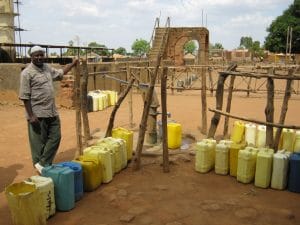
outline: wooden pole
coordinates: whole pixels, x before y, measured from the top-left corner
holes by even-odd
[[[84,146],[87,146],[87,143],[90,138],[91,140],[90,132],[89,121],[88,117],[87,104],[87,94],[88,76],[88,72],[87,61],[85,60],[83,61],[82,62],[82,66],[83,78],[81,81],[81,109],[82,117],[84,132]]]
[[[274,121],[274,81],[272,78],[268,78],[267,81],[267,104],[265,109],[266,121],[270,123],[273,123]],[[266,146],[268,147],[272,147],[273,143],[273,126],[267,125],[266,132]],[[274,74],[274,69],[272,68],[269,69],[269,73],[270,75]]]
[[[250,95],[250,91],[251,85],[252,77],[250,77],[248,82],[247,89],[247,97],[251,96]]]
[[[129,110],[129,122],[130,128],[133,128],[134,124],[133,123],[133,102],[132,89],[130,89],[129,94],[128,102]],[[129,64],[127,62],[126,67],[127,79],[129,79],[131,73],[130,70]]]
[[[131,78],[128,85],[124,91],[125,92],[122,92],[120,96],[112,111],[109,122],[106,132],[105,137],[110,137],[112,134],[112,130],[114,125],[114,121],[116,113],[120,106],[123,101],[130,90],[135,80],[135,78]]]
[[[234,84],[235,78],[235,76],[231,76],[230,79],[230,84],[228,90],[227,104],[226,108],[226,112],[229,113],[230,113],[231,107],[232,97]],[[223,137],[226,138],[227,138],[228,134],[228,130],[229,118],[227,115],[225,118],[224,126]]]
[[[153,94],[155,83],[159,69],[159,67],[161,60],[162,56],[159,54],[157,58],[157,62],[155,70],[152,76],[152,74],[151,73],[151,78],[149,90],[147,91],[144,103],[144,107],[140,125],[140,126],[137,145],[136,150],[136,154],[134,158],[134,163],[133,169],[137,170],[140,169],[141,163],[141,155],[144,142],[145,134],[147,126],[147,120],[149,112]]]
[[[169,160],[168,149],[168,145],[167,140],[168,142],[167,123],[167,101],[166,84],[167,80],[168,68],[164,66],[163,71],[161,78],[161,97],[162,117],[162,137],[163,157],[163,171],[165,172],[169,172]]]
[[[224,85],[226,79],[228,75],[224,73],[220,73],[217,85],[216,96],[216,109],[218,110],[222,110],[223,103]],[[211,123],[208,135],[209,138],[214,138],[215,133],[220,119],[220,115],[219,113],[215,113],[211,120]],[[233,64],[228,67],[227,71],[235,70],[237,66],[237,64]]]
[[[218,114],[231,117],[232,118],[249,122],[254,123],[265,125],[267,126],[268,125],[279,128],[299,129],[300,129],[300,126],[294,125],[287,125],[271,123],[254,119],[250,118],[247,118],[234,115],[218,110],[209,108],[208,110],[212,112],[218,113]]]
[[[81,112],[80,93],[80,79],[81,81],[80,74],[80,67],[78,64],[74,67],[73,72],[74,76],[75,74],[75,82],[74,86],[75,90],[75,103],[76,121],[76,132],[77,146],[77,150],[75,154],[75,157],[79,157],[78,156],[83,154],[82,147],[82,142],[81,117]]]
[[[288,108],[288,103],[292,93],[292,80],[290,79],[289,78],[286,82],[285,94],[284,97],[282,105],[280,117],[279,122],[279,124],[284,124],[286,115]],[[278,128],[276,131],[276,133],[273,147],[276,152],[277,152],[279,143],[282,130],[282,128]],[[289,69],[288,74],[288,76],[292,76],[293,72],[294,72],[293,69]]]
[[[201,93],[202,111],[202,116],[201,114],[202,120],[202,124],[201,133],[203,134],[207,134],[207,107],[206,90],[206,68],[203,67],[201,70],[202,88]]]
[[[212,69],[210,66],[208,69],[210,84],[210,91],[212,97],[213,95],[213,84],[212,73]]]

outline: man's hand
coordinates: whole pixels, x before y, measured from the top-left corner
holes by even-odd
[[[33,114],[33,115],[29,117],[29,121],[32,125],[36,125],[39,124],[39,121],[37,117]]]

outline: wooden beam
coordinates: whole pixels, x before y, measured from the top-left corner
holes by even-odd
[[[300,129],[300,126],[292,125],[286,125],[271,123],[254,119],[242,117],[233,115],[219,110],[209,108],[209,111],[233,118],[240,120],[241,120],[258,124],[266,125],[266,126],[268,125],[279,128],[299,129]]]

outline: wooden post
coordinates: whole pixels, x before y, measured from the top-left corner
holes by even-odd
[[[210,83],[210,91],[212,97],[213,95],[213,86],[212,71],[212,67],[209,67],[208,70],[209,77]]]
[[[279,124],[284,124],[285,119],[288,108],[288,102],[291,96],[292,90],[292,79],[287,79],[286,84],[285,93],[282,105],[280,117],[279,122]],[[277,152],[280,139],[282,128],[278,128],[276,131],[276,133],[273,147],[276,152]],[[293,69],[289,69],[288,74],[288,76],[292,76],[293,72]]]
[[[265,109],[266,121],[270,123],[273,123],[274,119],[274,82],[273,78],[267,78],[267,104]],[[268,125],[267,124],[266,133],[266,146],[268,147],[272,147],[273,143],[273,127]],[[274,73],[274,68],[270,68],[269,71],[269,75],[273,75]]]
[[[137,144],[135,157],[134,158],[134,163],[133,169],[137,170],[140,169],[141,163],[141,155],[144,142],[145,134],[147,126],[147,118],[148,116],[153,94],[155,83],[159,69],[160,64],[162,56],[159,54],[157,58],[157,62],[154,73],[151,77],[150,86],[148,91],[147,91],[144,103],[144,107],[142,116],[140,126]]]
[[[226,79],[228,75],[220,73],[217,85],[216,96],[216,109],[218,110],[222,110],[223,103],[224,85]],[[220,118],[220,114],[219,113],[215,113],[211,120],[211,123],[208,135],[208,138],[214,138],[215,133],[217,129],[217,127],[219,123]],[[227,68],[227,71],[232,71],[236,69],[237,65],[236,63],[231,65]]]
[[[227,101],[226,112],[229,113],[230,113],[231,107],[232,97],[233,89],[234,85],[235,77],[234,75],[231,75],[230,79],[230,83],[228,91],[228,96]],[[227,115],[225,118],[224,126],[223,137],[226,138],[227,138],[228,132],[229,117]]]
[[[174,94],[174,76],[176,72],[176,70],[175,68],[171,75],[171,92],[173,96]]]
[[[133,98],[132,93],[132,89],[130,89],[129,94],[128,102],[129,110],[129,120],[130,128],[133,128],[134,124],[133,123],[133,103],[132,96]],[[128,62],[126,65],[126,71],[127,81],[129,78],[131,73],[130,68]]]
[[[202,124],[201,133],[203,134],[207,134],[207,107],[206,90],[206,68],[202,67],[201,69],[202,87],[201,93],[202,111],[202,116],[201,114],[202,120]]]
[[[80,72],[80,67],[78,63],[74,68],[73,71],[74,76],[75,74],[75,82],[74,86],[75,90],[75,103],[76,121],[76,132],[77,146],[77,150],[75,154],[75,158],[76,157],[83,154],[82,149],[82,139],[81,120],[81,112],[80,93],[80,79],[81,81]]]
[[[87,104],[87,94],[88,76],[88,71],[87,62],[85,59],[82,63],[82,66],[83,78],[81,81],[81,109],[82,117],[84,132],[84,144],[85,148],[87,145],[87,141],[91,138],[90,134],[90,130],[88,117]]]
[[[116,113],[121,104],[130,90],[135,80],[135,78],[131,78],[127,87],[121,94],[119,98],[112,111],[109,122],[106,132],[105,137],[108,137],[112,135],[112,130],[114,125],[114,121]]]
[[[252,77],[250,77],[248,82],[247,89],[247,97],[251,96],[250,95],[250,91],[251,85]]]
[[[168,67],[164,67],[163,70],[163,72],[161,78],[161,96],[162,118],[162,137],[163,157],[163,171],[165,172],[169,172],[169,164],[168,147],[167,138],[168,140],[167,134],[168,136],[167,129],[167,97],[166,88],[167,84],[166,83],[167,81]]]

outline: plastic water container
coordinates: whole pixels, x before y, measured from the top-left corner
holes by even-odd
[[[133,132],[124,128],[120,127],[116,128],[115,127],[112,131],[112,137],[116,138],[120,138],[124,140],[126,142],[127,158],[128,161],[132,159],[133,145]]]
[[[83,178],[83,185],[84,191],[92,191],[99,187],[101,185],[102,181],[102,167],[101,163],[98,159],[97,157],[91,157],[84,155],[82,155],[75,159],[74,162],[80,163],[82,168]]]
[[[268,188],[270,184],[271,180],[272,169],[273,163],[273,157],[274,151],[273,149],[265,148],[261,148],[258,153],[257,156],[256,168],[255,177],[255,183],[254,181],[255,186],[263,188]]]
[[[230,176],[234,176],[235,177],[237,176],[237,172],[238,156],[239,151],[245,147],[245,144],[243,143],[240,144],[232,143],[229,150],[229,162],[230,172]]]
[[[283,128],[282,133],[282,149],[284,149],[288,151],[293,152],[294,146],[295,135],[295,131],[293,129],[289,129]]]
[[[276,152],[273,157],[273,165],[271,183],[271,187],[274,189],[282,190],[286,188],[287,182],[288,171],[289,165],[289,158],[291,153],[287,151],[283,150]]]
[[[77,201],[81,199],[83,195],[83,177],[81,164],[76,162],[63,162],[56,164],[59,165],[70,168],[71,169],[74,171],[74,183],[75,201]]]
[[[169,123],[167,124],[168,140],[168,148],[171,149],[175,149],[180,148],[182,140],[182,129],[181,124],[177,123]]]
[[[211,148],[211,152],[212,156],[210,157],[212,157],[211,162],[213,168],[215,164],[215,152],[217,141],[213,139],[209,138],[210,139],[202,139],[202,141],[210,144],[209,147]]]
[[[213,159],[213,155],[214,145],[211,143],[203,141],[201,141],[196,143],[196,151],[195,170],[198,172],[202,173],[206,173],[213,169],[213,164],[214,166]]]
[[[96,145],[102,146],[107,148],[108,150],[112,151],[114,158],[114,165],[113,169],[114,173],[116,173],[120,172],[124,163],[123,160],[123,154],[122,149],[121,142],[111,137],[106,137],[108,138],[104,138],[97,141]]]
[[[243,150],[239,151],[238,156],[237,175],[237,180],[240,182],[245,183],[249,183],[253,181],[255,176],[256,162],[257,154],[258,150],[255,148],[251,147],[247,147]]]
[[[98,158],[98,159],[102,165],[102,173],[103,183],[108,183],[112,180],[113,176],[113,165],[114,165],[112,161],[113,157],[111,151],[110,151],[106,148],[102,146],[90,146],[92,147],[85,148],[83,151],[84,155],[88,157],[94,157]]]
[[[256,147],[261,148],[265,147],[266,141],[266,126],[264,125],[258,125],[257,129],[256,142]]]
[[[221,140],[220,139],[219,144],[225,144],[229,149],[230,147],[233,142],[234,141],[228,140]]]
[[[233,127],[233,129],[231,135],[231,140],[236,143],[241,143],[243,140],[244,139],[245,125],[242,121],[235,121]]]
[[[292,155],[291,153],[289,164],[289,173],[288,186],[288,190],[292,192],[296,192],[299,193],[300,191],[300,153],[293,153]]]
[[[13,225],[46,225],[46,217],[42,207],[42,201],[39,193],[36,188],[35,184],[29,184],[25,182],[15,183],[10,185],[5,188],[5,195],[7,199],[9,208],[10,209],[12,221]]]
[[[70,168],[57,165],[53,164],[53,165],[46,167],[45,166],[42,170],[42,176],[46,177],[50,177],[53,181],[54,185],[55,197],[55,201],[57,210],[62,211],[68,211],[75,207],[75,197],[74,176],[74,171]]]
[[[227,145],[224,143],[220,143],[216,145],[215,154],[215,173],[218,174],[223,175],[227,175],[229,171],[229,145]]]
[[[26,183],[31,183],[35,185],[37,189],[40,193],[40,197],[42,205],[41,209],[44,211],[45,216],[47,219],[51,216],[55,214],[56,210],[54,192],[54,185],[52,179],[47,177],[37,176],[31,176],[30,178],[26,180]]]
[[[93,97],[92,98],[92,104],[93,102],[92,107],[92,111],[94,112],[99,110],[99,98],[98,94],[93,92],[89,92],[88,95],[89,96]]]
[[[256,125],[254,124],[249,123],[245,124],[245,141],[247,145],[255,146],[256,134]]]
[[[295,134],[294,148],[293,149],[295,153],[300,152],[300,130],[297,130]]]
[[[87,111],[89,112],[93,112],[93,97],[91,95],[87,95]]]

